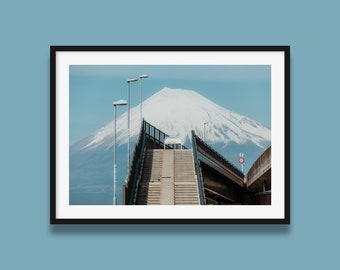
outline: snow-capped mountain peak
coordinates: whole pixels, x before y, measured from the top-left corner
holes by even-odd
[[[205,133],[205,140],[210,143],[223,143],[226,145],[232,142],[239,144],[251,142],[262,148],[271,140],[271,134],[270,130],[254,120],[231,111],[220,106],[192,90],[176,89],[171,89],[166,87],[161,90],[150,97],[143,102],[143,118],[148,122],[169,135],[178,135],[184,142],[191,139],[191,130],[195,130],[196,133],[203,138]],[[88,150],[99,147],[108,149],[113,146],[114,126],[114,120],[86,139],[82,145],[83,150]],[[126,144],[128,139],[127,120],[127,111],[117,119],[117,145]],[[139,105],[130,109],[130,136],[132,140],[138,136],[140,129],[140,111]]]

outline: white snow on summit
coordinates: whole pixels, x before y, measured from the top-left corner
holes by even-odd
[[[191,139],[191,130],[195,130],[196,134],[203,138],[204,126],[205,121],[209,123],[206,127],[206,141],[209,143],[217,143],[221,142],[226,144],[233,142],[240,144],[252,142],[263,149],[264,143],[271,140],[271,131],[256,121],[226,109],[216,104],[194,91],[190,90],[163,88],[163,89],[144,101],[142,105],[143,111],[143,118],[148,122],[169,135],[178,135],[184,142]],[[99,147],[108,149],[113,146],[114,126],[114,120],[86,139],[86,144],[82,147],[88,150]],[[128,139],[127,120],[127,111],[117,119],[117,145],[126,144]],[[140,127],[140,114],[139,105],[130,109],[130,113],[131,141],[139,135]]]

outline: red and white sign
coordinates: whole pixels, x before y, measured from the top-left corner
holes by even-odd
[[[243,157],[239,157],[238,160],[239,164],[241,164],[241,165],[245,163],[245,158]]]

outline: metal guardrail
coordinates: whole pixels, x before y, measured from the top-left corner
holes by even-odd
[[[201,170],[198,158],[197,147],[195,137],[196,136],[194,131],[192,131],[192,145],[195,168],[198,182],[198,183],[200,199],[200,204],[203,205],[205,204],[205,200],[204,185],[203,183]]]
[[[145,131],[147,138],[154,142],[158,143],[163,149],[164,145],[164,142],[166,137],[169,137],[169,135],[163,132],[154,126],[149,123],[145,121],[143,121],[143,130]],[[166,149],[179,149],[181,148],[177,145],[166,145]],[[187,149],[188,148],[183,145],[182,146],[183,149]]]
[[[215,150],[207,144],[193,132],[193,141],[195,141],[196,146],[199,152],[203,152],[201,153],[212,157],[221,164],[239,177],[243,179],[244,179],[244,174],[235,166]]]
[[[143,121],[143,129],[145,132],[148,138],[149,138],[153,141],[159,143],[162,147],[164,144],[165,137],[167,137],[169,136],[152,125],[145,121]]]
[[[141,169],[141,167],[143,156],[144,147],[145,147],[146,134],[144,130],[144,120],[143,120],[138,140],[136,145],[135,148],[132,160],[132,165],[129,174],[127,183],[127,187],[125,197],[125,204],[129,204],[129,205],[133,204],[134,198],[137,191],[137,179]]]

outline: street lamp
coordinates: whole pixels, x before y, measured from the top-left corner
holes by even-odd
[[[114,189],[113,194],[113,205],[115,205],[117,204],[116,191],[116,107],[119,106],[123,106],[127,105],[127,102],[124,100],[121,100],[113,102],[114,110],[114,181],[113,185]]]
[[[206,125],[210,124],[208,123],[210,122],[204,122],[204,136],[203,137],[205,142],[206,138]]]
[[[127,164],[128,162],[127,169],[127,177],[129,176],[130,162],[130,83],[138,81],[138,79],[136,78],[132,79],[128,79],[127,82],[128,87],[127,88],[127,92],[128,101],[127,99],[128,111],[128,143]]]
[[[150,77],[146,74],[142,75],[139,76],[140,80],[140,114],[141,122],[143,118],[142,117],[142,79],[147,78],[148,78]]]

